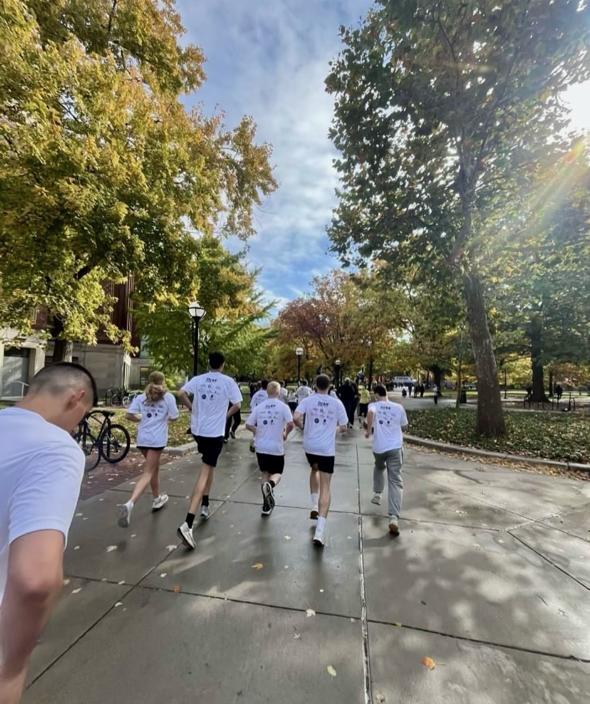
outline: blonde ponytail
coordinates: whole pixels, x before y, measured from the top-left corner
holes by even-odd
[[[153,403],[160,401],[164,397],[167,392],[165,377],[161,372],[153,371],[149,377],[149,382],[145,389],[146,399],[148,402]]]

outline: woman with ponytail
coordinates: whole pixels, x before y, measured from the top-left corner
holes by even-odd
[[[126,415],[127,420],[139,423],[137,437],[137,447],[146,459],[143,474],[136,484],[131,498],[127,503],[119,505],[119,514],[118,525],[125,528],[129,527],[131,514],[135,504],[150,485],[153,497],[152,509],[156,511],[162,508],[167,502],[169,498],[167,494],[160,494],[159,479],[160,458],[168,439],[168,423],[178,420],[179,414],[175,398],[167,389],[164,374],[154,371],[150,375],[148,384],[144,392],[133,400]]]

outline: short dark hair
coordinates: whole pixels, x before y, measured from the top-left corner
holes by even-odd
[[[308,383],[307,379],[302,379],[301,383],[302,383],[303,386],[307,386],[308,384]]]
[[[263,379],[260,383],[262,389],[265,390],[267,389],[269,381],[265,379]]]
[[[381,384],[376,384],[373,389],[373,392],[381,397],[386,397],[387,395],[387,391],[385,386]]]
[[[98,392],[96,382],[90,371],[80,364],[71,362],[56,362],[44,368],[38,372],[30,383],[28,393],[32,395],[39,392],[44,391],[57,395],[65,390],[74,386],[83,387],[91,399],[93,405],[98,405]]]
[[[324,374],[319,374],[316,379],[316,387],[320,390],[327,390],[330,388],[331,384],[330,378]]]
[[[222,352],[213,352],[209,354],[209,365],[212,370],[218,370],[224,365],[225,361],[225,356]]]

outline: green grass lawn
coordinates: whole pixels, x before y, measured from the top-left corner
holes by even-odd
[[[169,431],[168,446],[178,446],[193,441],[192,435],[187,435],[186,432],[190,424],[190,416],[188,412],[181,412],[180,417],[178,421],[169,424]],[[125,419],[126,410],[114,410],[115,416],[112,423],[123,425],[129,432],[131,437],[131,442],[135,445],[136,440],[138,424]]]
[[[474,432],[475,415],[472,410],[457,410],[453,408],[426,410],[407,410],[409,424],[408,433],[418,437],[475,448],[517,455],[590,464],[590,416],[574,414],[506,412],[507,433],[503,438],[495,439],[477,436]]]

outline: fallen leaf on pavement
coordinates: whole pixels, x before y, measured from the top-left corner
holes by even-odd
[[[161,573],[160,576],[161,578],[165,578],[167,575],[167,573]]]
[[[177,546],[175,545],[169,545],[165,548],[169,551],[175,550]]]
[[[436,665],[435,661],[432,658],[426,657],[422,660],[422,665],[426,667],[431,671],[435,669]]]
[[[77,588],[72,591],[72,594],[76,594],[80,592],[83,589],[81,588]]]
[[[386,699],[385,695],[379,694],[377,694],[376,698],[377,700],[380,704],[386,701]]]
[[[76,545],[73,549],[75,550],[79,550],[80,548],[79,544],[77,547]]]
[[[299,640],[301,638],[301,634],[299,633],[295,633],[294,632],[293,637],[295,640]]]
[[[63,585],[66,586],[70,583],[70,580],[68,579],[64,579],[63,581]]]
[[[287,535],[285,536],[285,540],[291,540],[291,536]]]
[[[115,551],[119,548],[117,547],[119,546],[113,545],[106,547],[106,551],[110,553],[111,552]]]
[[[306,614],[307,618],[312,617],[316,615],[316,612],[312,609],[310,608],[306,610]]]
[[[261,563],[257,563],[253,565],[252,564],[252,568],[258,570],[259,570],[263,568],[263,564]]]
[[[398,622],[395,622],[393,625],[397,627],[402,627],[402,624]]]
[[[181,592],[181,586],[177,586],[179,585],[175,586],[174,586],[172,591],[175,593],[177,593]]]
[[[122,602],[118,602],[115,604],[115,608],[117,608],[121,606],[122,604]]]
[[[329,665],[327,668],[327,672],[333,677],[336,677],[337,674],[336,671],[333,666]]]

